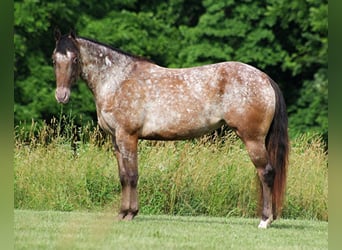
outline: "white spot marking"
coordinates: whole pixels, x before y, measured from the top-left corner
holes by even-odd
[[[105,63],[107,66],[111,66],[112,64],[112,63],[108,57],[106,55],[105,59]]]
[[[61,53],[57,52],[55,55],[56,61],[69,61],[75,54],[73,52],[67,51],[67,54],[65,55]]]

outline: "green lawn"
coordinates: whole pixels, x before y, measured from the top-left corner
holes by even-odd
[[[263,230],[257,228],[259,219],[200,217],[156,216],[138,215],[134,221],[128,222],[119,222],[114,220],[114,216],[110,213],[98,212],[66,212],[44,211],[14,210],[15,249],[140,249],[260,249],[328,249],[328,223],[320,221],[300,220],[278,220],[273,223],[271,228]]]

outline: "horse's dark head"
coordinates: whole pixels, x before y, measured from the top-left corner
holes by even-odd
[[[75,83],[80,73],[80,63],[79,65],[80,55],[78,45],[76,40],[76,36],[74,32],[62,36],[60,31],[56,28],[55,33],[56,47],[54,51],[52,56],[54,67],[55,74],[56,78],[56,89],[55,96],[56,100],[60,103],[68,103],[70,96],[70,89],[73,83]]]

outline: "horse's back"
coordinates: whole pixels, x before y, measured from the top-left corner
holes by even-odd
[[[251,66],[237,62],[226,62],[190,68],[176,69],[164,68],[148,62],[136,62],[129,75],[110,93],[107,88],[102,91],[107,93],[106,98],[101,98],[101,105],[97,104],[100,123],[104,129],[113,132],[119,128],[126,130],[129,134],[137,134],[139,138],[167,140],[186,139],[203,135],[225,124],[235,129],[238,133],[242,134],[246,131],[255,131],[262,136],[266,135],[274,114],[275,98],[274,91],[266,74]]]
[[[190,68],[176,69],[169,69],[146,63],[142,68],[137,67],[134,74],[122,87],[120,97],[128,103],[126,113],[135,115],[129,119],[135,120],[141,138],[154,139],[182,139],[201,135],[219,127],[225,123],[232,127],[236,127],[251,122],[262,124],[267,119],[273,119],[274,93],[266,74],[251,66],[237,62],[224,62],[215,64]],[[266,121],[263,130],[267,130],[269,125]]]

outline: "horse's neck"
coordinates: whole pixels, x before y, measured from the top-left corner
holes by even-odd
[[[126,55],[120,53],[105,46],[97,44],[87,40],[81,38],[77,38],[80,46],[81,62],[81,75],[82,79],[86,81],[89,87],[93,92],[94,94],[99,91],[100,88],[105,87],[101,85],[103,85],[107,88],[109,87],[114,89],[119,83],[125,79],[127,75],[130,71],[129,65],[133,63],[133,59]]]

